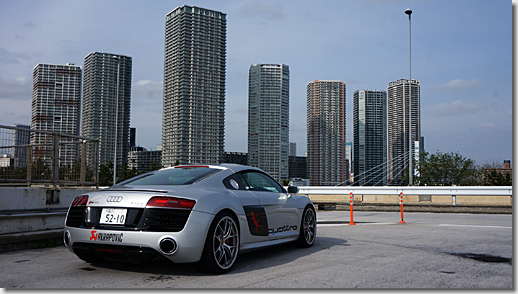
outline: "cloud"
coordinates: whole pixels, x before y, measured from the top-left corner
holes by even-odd
[[[256,1],[248,4],[242,9],[242,12],[245,16],[262,18],[272,20],[282,20],[286,18],[284,11],[284,7],[279,3],[268,5],[269,4],[264,4],[260,1]]]
[[[480,124],[479,123],[478,127],[483,128],[494,128],[495,126],[495,124],[493,123],[487,123],[485,122]]]
[[[132,96],[138,98],[143,98],[162,101],[163,93],[163,81],[140,80],[132,85]]]
[[[0,99],[26,100],[30,100],[32,97],[32,84],[24,77],[5,76],[7,77],[0,77]]]
[[[465,80],[455,79],[439,87],[440,89],[445,90],[457,90],[469,88],[474,88],[482,86],[478,79],[476,79],[469,81]]]
[[[474,104],[469,104],[459,100],[449,103],[445,103],[434,106],[430,111],[432,115],[437,116],[455,116],[468,113],[473,113],[477,110],[477,106]]]
[[[3,47],[0,47],[0,64],[20,64],[20,60],[18,59],[26,59],[26,60],[30,59],[29,55],[22,53],[20,53],[12,52]]]

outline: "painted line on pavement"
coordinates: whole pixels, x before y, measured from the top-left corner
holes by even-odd
[[[508,229],[512,229],[512,227],[496,226],[486,226],[468,225],[463,225],[445,224],[439,224],[439,226],[459,227],[466,227],[483,228],[497,228]]]

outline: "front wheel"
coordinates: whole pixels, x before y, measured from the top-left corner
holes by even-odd
[[[216,216],[216,217],[210,227],[204,247],[201,259],[196,265],[198,270],[217,274],[222,274],[228,272],[235,262],[239,249],[239,234],[237,222],[230,213],[225,212]]]
[[[314,208],[308,205],[304,210],[302,217],[300,230],[299,237],[297,241],[297,246],[306,248],[310,247],[314,244],[316,237],[316,214]]]

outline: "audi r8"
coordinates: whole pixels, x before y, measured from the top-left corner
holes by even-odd
[[[113,186],[76,197],[69,207],[64,227],[64,242],[70,251],[86,262],[120,262],[143,263],[165,258],[175,263],[194,263],[199,270],[218,274],[229,272],[239,254],[270,246],[293,242],[300,247],[311,247],[316,240],[316,215],[314,206],[307,196],[296,195],[298,188],[292,187],[285,188],[260,169],[234,164],[215,165],[188,165],[165,168],[138,176]]]

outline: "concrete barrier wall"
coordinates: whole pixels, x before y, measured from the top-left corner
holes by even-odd
[[[59,198],[57,203],[47,203],[48,193],[49,188],[17,187],[0,187],[0,212],[24,210],[48,210],[62,208],[67,209],[75,197],[95,190],[94,188],[76,188],[58,189]]]
[[[58,198],[53,199],[48,199],[52,194],[46,188],[12,187],[0,187],[0,244],[2,244],[2,238],[7,234],[33,232],[43,231],[63,228],[67,210],[69,206],[75,197],[95,190],[94,188],[69,189],[59,189]],[[53,200],[54,203],[49,203],[49,200]]]

